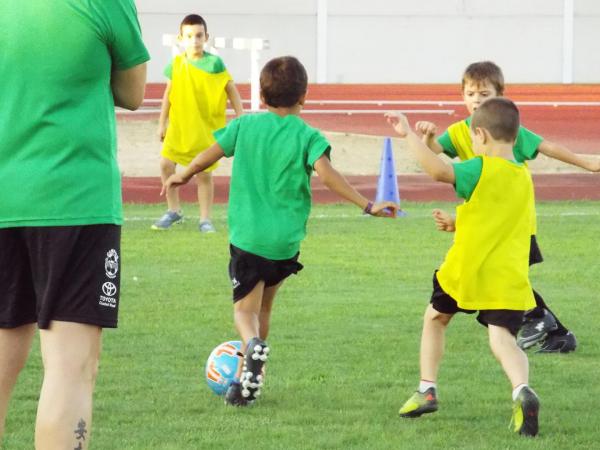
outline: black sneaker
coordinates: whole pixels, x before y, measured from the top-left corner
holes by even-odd
[[[263,380],[262,369],[267,359],[270,350],[266,342],[254,336],[249,342],[246,350],[246,354],[244,360],[244,365],[240,379],[241,389],[241,395],[247,402],[252,403],[260,395],[260,391],[263,384]]]
[[[241,386],[239,382],[232,382],[227,391],[225,395],[225,403],[234,406],[248,406],[248,401],[243,397],[241,392],[242,390]]]
[[[513,403],[513,411],[511,423],[513,431],[522,435],[532,437],[538,435],[538,420],[540,404],[539,400],[534,391],[527,386],[526,386],[521,389],[517,398]]]
[[[569,332],[563,335],[559,335],[554,333],[548,334],[544,340],[540,343],[539,347],[536,352],[541,353],[566,353],[571,352],[575,350],[577,346],[577,341],[573,333]]]
[[[548,332],[555,330],[558,326],[553,315],[546,310],[544,310],[544,315],[540,317],[525,318],[517,337],[517,345],[524,350],[529,348],[541,341],[547,336]]]

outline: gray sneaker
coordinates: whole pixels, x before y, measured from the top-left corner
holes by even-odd
[[[216,232],[216,231],[213,225],[210,220],[204,220],[206,221],[201,221],[199,224],[199,231],[202,233],[212,233]]]
[[[553,315],[544,309],[544,315],[539,318],[525,318],[525,319],[517,336],[517,344],[521,349],[525,350],[544,340],[549,332],[555,330],[558,326],[556,320]]]
[[[183,219],[183,215],[177,212],[167,211],[162,217],[153,224],[151,228],[155,230],[166,230],[172,225],[177,223],[181,223]]]

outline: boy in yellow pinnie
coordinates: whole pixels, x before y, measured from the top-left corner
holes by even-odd
[[[535,436],[538,432],[539,401],[536,394],[528,385],[528,359],[523,350],[517,345],[516,336],[523,319],[524,312],[535,305],[528,274],[529,264],[530,233],[534,216],[534,196],[531,176],[525,164],[514,159],[513,146],[519,130],[519,112],[513,102],[502,97],[484,101],[473,114],[470,129],[475,157],[470,160],[449,165],[439,159],[411,129],[405,117],[388,114],[388,120],[400,135],[407,138],[408,145],[425,171],[436,180],[454,185],[457,194],[466,201],[457,207],[456,228],[454,242],[440,268],[434,273],[432,297],[424,315],[420,354],[420,382],[417,390],[399,410],[400,417],[416,417],[437,411],[437,375],[443,354],[446,329],[456,313],[478,314],[476,319],[488,329],[490,347],[512,385],[513,413],[513,431],[526,436]],[[473,164],[469,161],[478,161],[477,174],[473,179],[466,167]]]
[[[226,122],[226,105],[229,100],[237,116],[241,115],[243,111],[241,100],[234,83],[221,58],[205,51],[204,46],[209,37],[205,20],[200,15],[192,14],[185,17],[181,23],[178,39],[185,51],[174,58],[165,69],[164,73],[169,78],[163,98],[158,130],[158,135],[163,143],[160,165],[161,169],[161,178],[163,182],[176,171],[176,165],[187,166],[195,156],[215,143],[213,132],[224,127]],[[211,221],[211,214],[214,192],[212,172],[218,165],[215,164],[196,175],[200,214],[199,231],[204,233],[215,232],[214,226]],[[153,224],[152,228],[158,230],[167,230],[172,224],[181,222],[183,218],[179,200],[178,188],[170,188],[166,194],[168,208],[165,214]]]

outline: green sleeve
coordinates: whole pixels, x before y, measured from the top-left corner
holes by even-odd
[[[437,142],[442,146],[444,154],[445,154],[451,158],[455,158],[458,157],[458,153],[454,147],[451,140],[450,136],[447,130],[437,138]]]
[[[223,61],[219,56],[215,55],[214,69],[214,73],[221,73],[227,70],[225,65]]]
[[[469,160],[453,163],[453,165],[455,176],[455,189],[458,197],[469,200],[474,191],[481,176],[483,163],[481,157],[476,157]]]
[[[517,162],[524,162],[528,160],[532,160],[536,158],[538,154],[538,149],[543,139],[542,137],[521,126],[519,130],[513,151],[514,157]]]
[[[170,80],[172,80],[172,78],[173,64],[171,60],[167,65],[163,71],[163,74]]]
[[[311,172],[314,168],[314,164],[324,153],[330,159],[330,152],[331,148],[330,144],[324,136],[316,129],[314,133],[311,137],[308,145],[307,154],[307,171]]]
[[[118,1],[109,1],[101,2],[103,14],[107,20],[108,31],[107,42],[109,46],[114,68],[118,70],[126,70],[150,60],[149,54],[142,40],[140,25],[137,16],[137,11],[133,0],[120,0]]]
[[[239,133],[240,122],[242,118],[241,117],[233,120],[225,127],[218,130],[213,133],[216,140],[222,149],[226,157],[230,157],[234,155],[235,151],[235,147],[237,142],[237,138]]]

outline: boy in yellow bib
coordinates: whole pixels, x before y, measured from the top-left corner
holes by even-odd
[[[169,78],[163,98],[158,131],[159,138],[163,141],[160,163],[162,183],[171,175],[175,173],[177,165],[187,166],[195,156],[209,147],[215,142],[213,132],[224,127],[226,122],[226,107],[228,98],[238,117],[243,111],[239,94],[230,75],[219,57],[204,51],[204,46],[208,38],[206,22],[200,15],[191,14],[184,18],[180,26],[179,41],[183,44],[185,51],[173,59],[166,68],[164,73]],[[217,163],[196,175],[200,213],[199,231],[204,232],[215,232],[210,218],[214,192],[212,172],[217,166]],[[180,209],[178,189],[173,187],[166,192],[168,210],[151,228],[158,230],[166,230],[174,223],[182,222],[183,216]]]
[[[539,343],[538,352],[556,352],[565,353],[575,350],[577,343],[574,334],[567,329],[550,309],[539,292],[534,290],[533,294],[536,302],[536,307],[526,313],[517,340],[522,349],[533,347]],[[462,80],[462,92],[465,106],[471,115],[485,99],[502,96],[504,92],[504,79],[501,69],[494,63],[487,60],[470,64],[465,70]],[[600,172],[600,161],[581,157],[562,145],[551,142],[525,128],[520,125],[513,151],[514,159],[519,162],[525,162],[536,158],[541,153],[551,158],[594,172]],[[423,134],[423,138],[428,147],[435,153],[443,153],[452,158],[458,158],[463,161],[474,157],[470,132],[471,116],[448,126],[447,130],[436,139],[437,127],[432,122],[418,121],[415,128]],[[543,258],[536,237],[536,224],[534,220],[532,231],[530,251],[530,265],[542,262]],[[436,210],[434,216],[440,230],[454,231],[454,219],[444,211]]]
[[[476,156],[469,160],[449,165],[437,158],[410,128],[405,117],[388,114],[388,120],[399,134],[407,138],[408,144],[420,164],[434,179],[454,185],[458,195],[466,201],[457,207],[456,228],[454,242],[440,268],[434,275],[431,301],[425,312],[421,344],[420,366],[421,378],[418,390],[402,407],[399,412],[402,417],[416,417],[438,410],[436,380],[444,349],[445,331],[455,312],[478,313],[477,320],[488,328],[491,351],[500,363],[513,387],[513,415],[514,431],[527,436],[535,436],[538,431],[539,400],[528,384],[528,361],[526,355],[516,342],[516,336],[523,319],[524,312],[535,305],[528,274],[528,262],[534,203],[533,185],[529,171],[525,165],[514,160],[513,147],[519,128],[519,113],[513,102],[502,97],[485,101],[472,116],[471,135]]]

